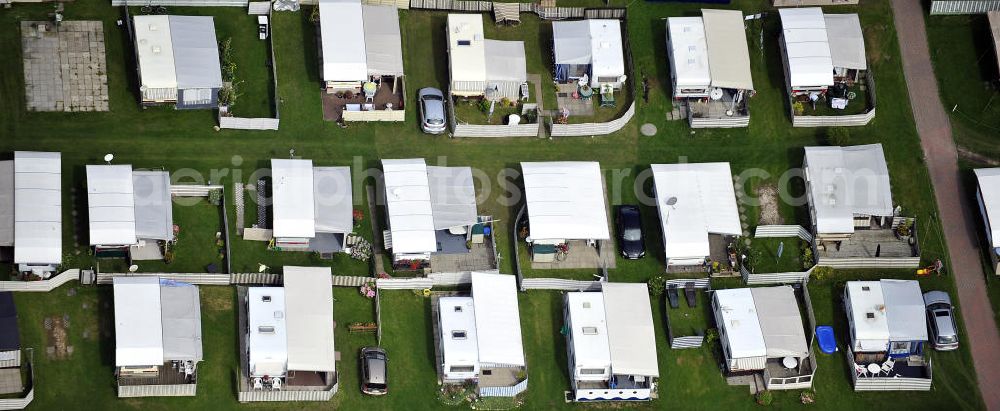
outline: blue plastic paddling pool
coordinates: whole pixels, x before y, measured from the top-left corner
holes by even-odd
[[[830,326],[817,326],[816,329],[817,341],[822,352],[826,354],[832,354],[837,351],[836,341],[833,328]]]

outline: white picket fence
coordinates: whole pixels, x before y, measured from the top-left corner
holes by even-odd
[[[699,348],[703,345],[704,341],[704,336],[685,336],[673,338],[670,342],[670,349],[688,349]]]
[[[256,130],[278,130],[280,120],[277,118],[249,118],[235,117],[219,116],[219,127],[223,129]]]
[[[420,290],[433,288],[434,282],[429,278],[380,278],[376,280],[376,287],[381,290]]]
[[[170,185],[170,191],[171,195],[179,197],[207,197],[212,190],[223,190],[223,185],[188,185],[178,184],[176,185]]]
[[[554,137],[591,136],[605,135],[614,133],[620,130],[630,122],[635,113],[635,102],[632,102],[627,111],[619,118],[609,122],[601,123],[560,124],[556,123],[551,124],[550,134]]]
[[[978,14],[1000,10],[1000,0],[932,0],[930,7],[930,15],[965,14]]]
[[[35,281],[0,281],[0,291],[25,292],[48,292],[65,284],[71,281],[79,280],[80,274],[80,270],[76,269],[71,269],[45,280]]]
[[[754,237],[761,238],[772,238],[797,237],[807,242],[811,243],[815,240],[813,236],[808,230],[801,226],[797,225],[761,225],[756,227]]]
[[[111,5],[115,7],[124,6],[156,6],[195,7],[217,7],[221,6],[230,7],[246,7],[250,0],[112,0]]]
[[[521,282],[521,290],[551,290],[574,291],[599,291],[602,287],[602,281],[586,281],[552,278],[524,278]]]
[[[19,410],[27,408],[29,404],[33,401],[34,397],[34,388],[31,388],[24,397],[20,398],[8,398],[0,399],[0,410]]]
[[[454,272],[450,273],[433,273],[426,275],[432,282],[434,286],[457,286],[471,284],[471,272]]]
[[[789,284],[807,282],[815,266],[804,272],[761,273],[760,274],[750,273],[745,267],[741,267],[740,272],[744,280],[747,285]]]
[[[861,257],[851,258],[838,258],[820,257],[817,262],[818,266],[832,267],[838,269],[861,268],[920,268],[920,257],[883,257],[865,258]]]
[[[452,136],[456,137],[475,138],[495,138],[518,137],[538,137],[540,124],[533,123],[532,124],[500,125],[454,124]]]

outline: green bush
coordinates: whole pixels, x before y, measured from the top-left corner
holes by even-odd
[[[650,277],[650,278],[647,282],[650,295],[657,296],[657,297],[662,296],[664,292],[666,287],[665,282],[666,279],[664,274],[657,274]]]
[[[209,190],[208,196],[208,200],[210,204],[217,206],[221,205],[222,201],[222,190],[219,189]]]
[[[813,279],[818,280],[823,280],[832,276],[834,270],[830,267],[818,266],[813,269],[812,274]]]
[[[812,247],[807,243],[803,243],[801,251],[801,260],[803,269],[808,269],[814,265],[814,257]]]
[[[849,129],[845,127],[835,127],[829,128],[826,132],[826,140],[829,145],[838,146],[845,146],[850,145],[851,138]]]
[[[773,393],[768,390],[764,390],[756,393],[756,401],[759,405],[768,406],[773,403]]]

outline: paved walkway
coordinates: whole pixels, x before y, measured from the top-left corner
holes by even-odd
[[[939,91],[929,54],[924,18],[924,8],[919,0],[892,0],[895,24],[902,53],[902,60],[914,117],[926,160],[934,186],[936,199],[957,285],[962,317],[968,334],[967,343],[971,348],[981,393],[988,410],[1000,410],[1000,366],[1000,337],[985,287],[985,277],[980,260],[977,237],[979,233],[969,193],[964,192],[957,163],[958,157],[951,131],[950,121],[939,100]]]

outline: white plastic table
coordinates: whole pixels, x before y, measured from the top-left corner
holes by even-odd
[[[872,374],[877,374],[882,371],[881,370],[881,365],[876,363],[872,363],[867,366],[868,371]]]
[[[782,360],[782,365],[787,369],[795,369],[798,364],[798,360],[794,357],[788,356],[790,357],[784,357]]]

